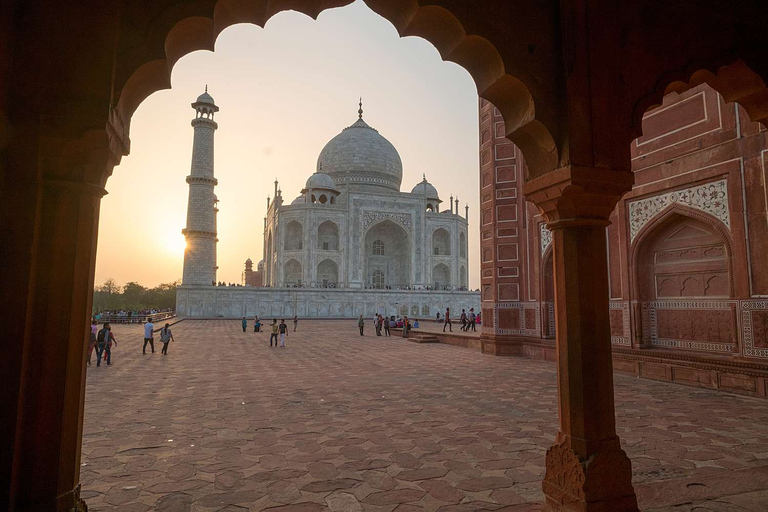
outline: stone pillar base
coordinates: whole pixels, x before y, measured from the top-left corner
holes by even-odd
[[[631,482],[632,477],[631,462],[625,452],[621,449],[618,438],[606,443],[604,448],[585,460],[581,460],[571,448],[569,443],[560,433],[555,443],[546,453],[546,471],[542,486],[546,499],[545,510],[555,512],[639,512],[637,501]]]

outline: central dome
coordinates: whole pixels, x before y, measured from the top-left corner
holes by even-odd
[[[329,175],[339,188],[345,188],[350,185],[370,187],[382,187],[399,192],[402,180],[402,164],[399,154],[392,144],[364,121],[361,116],[357,121],[328,142],[319,155],[317,163],[317,172]]]

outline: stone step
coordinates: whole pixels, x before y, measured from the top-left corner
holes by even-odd
[[[412,342],[417,343],[439,343],[439,339],[432,335],[410,335],[408,339]]]

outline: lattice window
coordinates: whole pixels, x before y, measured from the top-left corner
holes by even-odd
[[[383,255],[385,254],[384,249],[384,244],[381,240],[377,240],[373,242],[373,255]]]
[[[380,289],[384,288],[384,272],[380,270],[374,270],[372,277],[372,284],[374,288]]]

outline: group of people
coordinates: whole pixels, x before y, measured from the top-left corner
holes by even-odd
[[[287,336],[288,328],[284,318],[280,322],[278,325],[277,319],[273,319],[271,326],[270,347],[272,347],[274,342],[274,346],[277,347],[279,338],[281,348],[285,346],[285,337]],[[262,323],[258,315],[254,317],[254,332],[261,332]],[[241,323],[243,332],[247,332],[248,326],[248,321],[246,317],[243,317]],[[293,322],[294,327],[293,331],[296,332],[298,324],[298,317],[294,315]]]
[[[100,330],[98,327],[98,322],[94,317],[91,324],[91,329],[89,337],[89,347],[87,365],[91,365],[92,353],[95,349],[97,356],[96,366],[100,368],[102,360],[108,365],[111,365],[111,356],[112,348],[117,346],[117,342],[113,333],[109,322],[105,322]],[[148,316],[144,328],[144,335],[143,354],[145,354],[148,343],[153,354],[155,352],[154,341],[154,324]],[[169,343],[174,340],[169,322],[167,323],[159,330],[160,340],[163,345],[161,353],[167,356]]]
[[[460,316],[461,328],[462,331],[467,332],[471,329],[474,332],[476,332],[476,326],[480,318],[474,313],[474,308],[470,308],[469,315],[463,308]],[[444,325],[443,326],[443,331],[444,333],[447,326],[452,333],[452,325],[450,308],[446,308],[445,314],[443,318]],[[441,322],[441,316],[439,312],[436,315],[436,321]]]
[[[395,316],[389,317],[376,313],[373,319],[375,331],[377,336],[382,336],[382,331],[384,336],[391,336],[390,332],[390,328],[403,328],[402,337],[407,338],[410,329],[419,327],[417,318],[412,324],[406,315],[401,319],[395,320]],[[364,331],[365,321],[361,313],[358,320],[358,327],[360,332],[360,336],[364,336]]]

